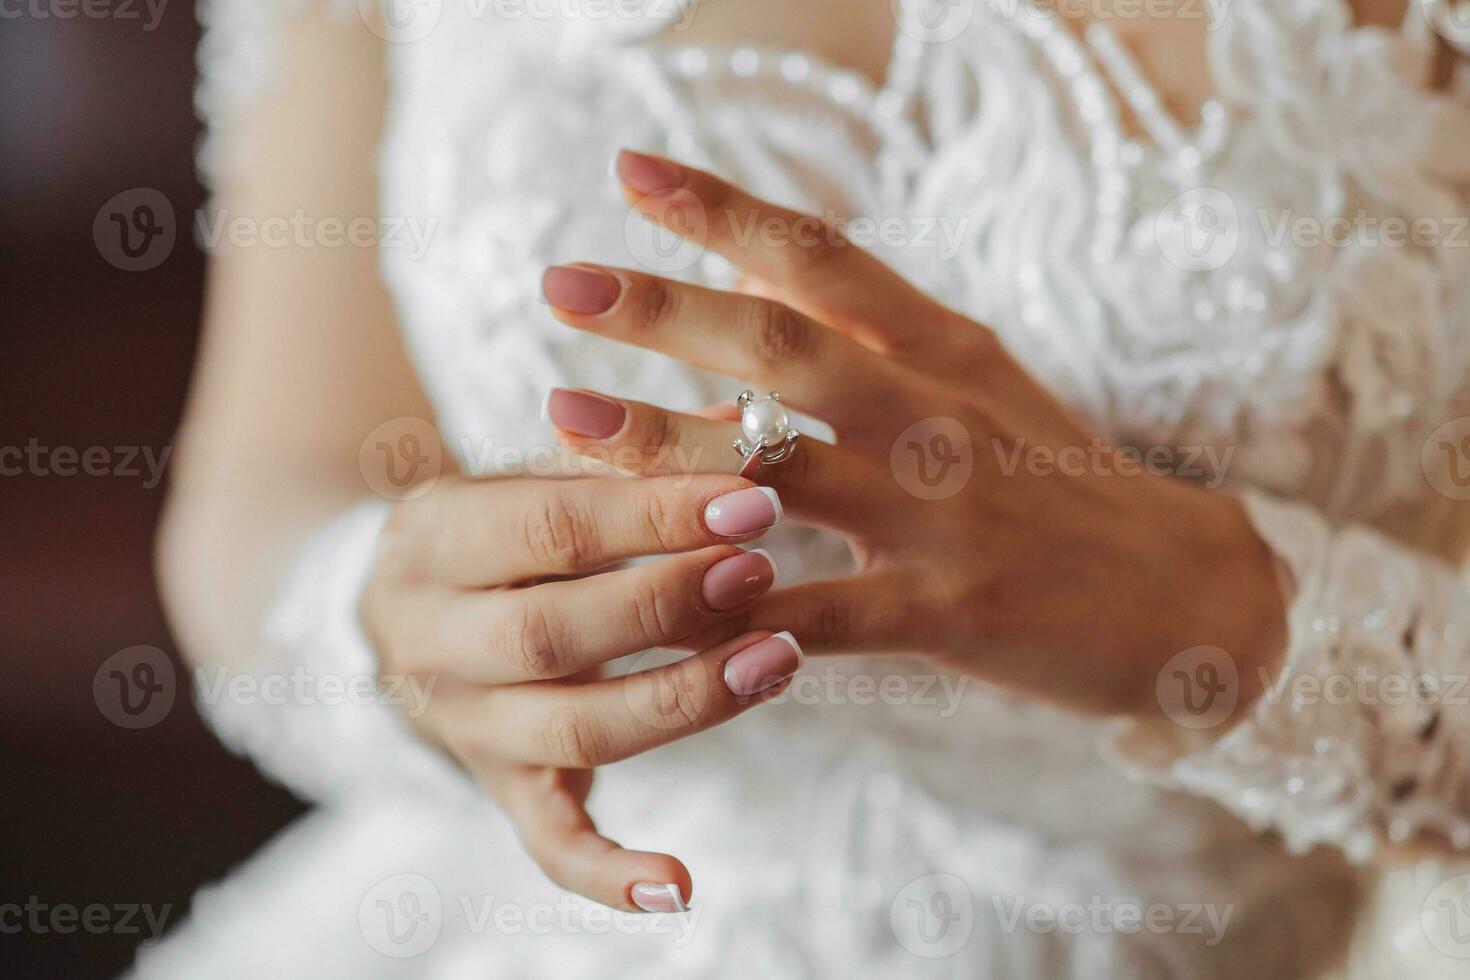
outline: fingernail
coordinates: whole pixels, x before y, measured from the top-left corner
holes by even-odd
[[[552,306],[574,313],[588,315],[604,313],[615,304],[623,288],[617,278],[599,270],[565,266],[551,266],[544,272],[542,282],[543,295]]]
[[[602,439],[612,437],[622,429],[626,416],[626,409],[621,403],[597,394],[577,389],[555,388],[549,391],[543,410],[543,417],[561,430],[584,437]]]
[[[702,581],[702,593],[707,605],[716,610],[733,609],[748,603],[767,591],[774,582],[776,571],[774,561],[765,549],[754,549],[718,562],[707,570]]]
[[[647,194],[678,187],[683,183],[684,175],[681,169],[665,161],[630,150],[621,150],[617,156],[616,165],[617,174],[623,183],[639,193]]]
[[[679,885],[647,882],[633,884],[630,894],[633,903],[642,910],[655,913],[680,913],[689,911],[682,898]]]
[[[726,662],[724,670],[724,681],[734,695],[745,697],[752,696],[768,689],[795,673],[802,665],[804,656],[797,642],[790,632],[780,632],[737,653]]]
[[[779,497],[774,489],[767,487],[753,487],[732,492],[715,498],[707,504],[704,514],[705,526],[713,533],[725,536],[739,536],[753,533],[773,526],[782,520],[783,512]]]

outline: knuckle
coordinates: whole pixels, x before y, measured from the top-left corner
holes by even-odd
[[[648,277],[643,280],[639,289],[635,291],[636,305],[636,321],[635,326],[652,329],[668,325],[676,318],[679,304],[679,294],[671,283],[663,279],[655,277]]]
[[[591,555],[591,536],[585,518],[576,506],[561,493],[550,493],[538,507],[529,508],[522,526],[523,544],[528,554],[548,573],[567,574],[580,570]]]
[[[821,645],[831,648],[841,648],[847,644],[852,634],[852,611],[850,603],[846,599],[834,598],[822,604],[816,615],[813,630]]]
[[[728,212],[735,204],[737,200],[735,187],[726,181],[707,175],[698,185],[696,196],[708,214],[713,216],[720,212]]]
[[[987,327],[961,319],[943,333],[945,337],[953,338],[958,350],[958,358],[966,367],[967,373],[981,383],[981,387],[993,380],[997,373],[1004,370],[1009,360],[1009,355],[1004,345],[996,333]]]
[[[566,656],[547,614],[537,603],[522,599],[515,601],[503,621],[502,651],[511,657],[527,678],[537,680],[561,676]]]
[[[658,552],[675,552],[681,550],[681,545],[683,522],[677,512],[671,508],[660,494],[655,492],[648,496],[643,512],[645,529],[651,541],[655,543]]]
[[[787,261],[793,275],[804,278],[827,270],[844,256],[847,249],[851,247],[838,228],[829,223],[819,222],[819,229],[816,233],[800,237],[792,248],[787,250]]]
[[[606,759],[608,742],[605,730],[582,711],[574,707],[566,706],[554,710],[547,719],[542,734],[546,749],[563,767],[578,769],[593,768]]]
[[[675,444],[678,438],[678,424],[673,413],[656,408],[647,418],[644,433],[644,452],[650,456]]]
[[[761,302],[753,307],[751,328],[753,347],[758,357],[763,363],[772,364],[805,357],[810,354],[815,338],[809,324],[795,311],[779,303]]]
[[[630,631],[642,641],[654,644],[678,638],[680,616],[675,601],[669,593],[653,584],[643,584],[634,589],[627,605]]]
[[[696,659],[692,658],[664,671],[653,671],[650,679],[653,710],[663,727],[680,730],[700,728],[707,717],[711,704],[709,688]]]

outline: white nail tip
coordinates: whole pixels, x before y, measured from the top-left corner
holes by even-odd
[[[632,897],[634,904],[646,912],[663,913],[669,911],[659,903],[660,907],[650,907],[644,895],[649,897],[660,896],[667,899],[674,912],[681,913],[688,911],[688,907],[684,902],[678,885],[672,883],[657,885],[650,883],[641,883],[633,888]]]
[[[549,405],[552,394],[552,390],[548,389],[541,404],[540,413],[540,418],[543,423],[550,423]]]
[[[784,510],[778,494],[773,488],[762,486],[756,488],[767,496],[774,508],[776,517],[776,523],[780,523],[784,518]]]
[[[794,649],[797,655],[798,666],[798,670],[804,665],[805,659],[804,652],[795,637],[788,631],[783,631],[775,634],[773,638],[781,639]]]
[[[767,550],[763,548],[755,548],[753,549],[748,549],[748,553],[762,555],[768,562],[771,566],[772,570],[773,580],[779,573],[779,568],[773,555]]]

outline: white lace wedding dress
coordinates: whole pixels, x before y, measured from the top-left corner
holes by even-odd
[[[1470,249],[1463,223],[1470,180],[1470,85],[1427,91],[1433,41],[1414,13],[1401,31],[1356,28],[1342,0],[1233,0],[1209,40],[1217,99],[1194,131],[1172,120],[1104,30],[1080,39],[1020,3],[979,2],[954,38],[906,6],[887,81],[880,87],[798,51],[649,44],[674,3],[647,3],[639,16],[538,19],[497,16],[497,5],[446,0],[427,38],[388,46],[393,102],[382,153],[383,213],[437,221],[427,255],[384,249],[384,271],[448,447],[545,445],[538,407],[548,386],[573,383],[682,408],[728,399],[739,385],[556,325],[537,296],[543,266],[575,259],[633,264],[607,162],[625,144],[710,168],[766,197],[817,213],[945,219],[965,231],[958,250],[876,247],[883,257],[941,300],[994,327],[1024,365],[1108,436],[1128,443],[1233,450],[1223,491],[1244,493],[1260,531],[1294,574],[1287,679],[1380,674],[1451,683],[1470,669],[1470,597],[1456,571],[1464,541],[1470,360]],[[222,882],[201,890],[182,929],[138,959],[143,976],[980,976],[998,978],[1465,976],[1454,903],[1468,890],[1454,848],[1470,846],[1470,711],[1465,704],[1316,699],[1284,688],[1230,732],[1087,721],[971,685],[954,706],[938,684],[917,704],[853,703],[851,676],[912,676],[926,668],[900,659],[836,658],[807,665],[835,672],[837,696],[779,705],[601,772],[591,803],[604,833],[627,844],[681,855],[698,884],[688,932],[670,917],[607,920],[556,890],[525,856],[498,810],[386,708],[210,707],[220,737],[320,807]],[[382,508],[369,503],[315,538],[282,595],[259,671],[371,672],[373,662],[351,615]],[[287,0],[204,2],[205,172],[249,165],[230,125],[270,80],[273,38]],[[770,536],[786,582],[841,568],[839,544],[789,527]],[[1170,230],[1232,206],[1235,250],[1219,262]],[[1353,219],[1348,242],[1272,234],[1280,219]],[[1380,221],[1435,218],[1441,241],[1389,242]],[[730,269],[705,260],[682,275],[728,286]],[[1440,840],[1405,862],[1400,843]],[[1146,132],[1124,128],[1124,104]]]

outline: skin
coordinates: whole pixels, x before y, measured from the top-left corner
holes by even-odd
[[[806,440],[792,461],[759,474],[781,492],[790,516],[847,534],[861,567],[854,579],[776,590],[754,605],[716,614],[688,598],[702,569],[741,542],[715,539],[696,520],[705,499],[746,482],[714,473],[690,482],[625,478],[571,488],[556,481],[443,479],[427,497],[396,506],[361,612],[387,672],[435,675],[441,681],[418,729],[472,772],[507,810],[531,854],[562,887],[626,910],[634,882],[672,882],[691,895],[690,872],[673,856],[624,848],[598,835],[585,805],[596,765],[720,723],[777,693],[742,704],[724,695],[717,670],[736,648],[773,630],[790,629],[809,650],[904,648],[1005,686],[1087,711],[1151,711],[1153,674],[1169,652],[1213,642],[1243,661],[1242,678],[1280,656],[1282,604],[1269,558],[1233,500],[1157,477],[996,477],[991,454],[980,453],[967,493],[929,503],[904,495],[887,469],[887,449],[904,421],[939,415],[960,419],[981,447],[992,437],[1057,447],[1087,444],[1092,435],[1022,371],[985,329],[929,301],[856,249],[742,251],[717,238],[709,244],[747,272],[755,295],[714,294],[615,269],[624,296],[603,316],[557,315],[570,325],[757,380],[833,423],[841,446]],[[212,257],[202,347],[158,544],[159,573],[170,615],[189,659],[200,665],[247,665],[266,612],[303,537],[367,495],[356,462],[363,437],[388,418],[433,415],[406,356],[372,248],[233,248],[226,244]],[[289,21],[275,86],[233,129],[231,141],[250,150],[249,164],[216,184],[219,201],[239,217],[376,215],[375,160],[386,88],[379,41],[355,22],[334,20],[311,5]],[[716,43],[747,39],[809,50],[875,78],[882,77],[894,29],[884,0],[853,6],[850,0],[710,0],[686,30],[668,42]],[[1203,64],[1203,24],[1142,17],[1116,26],[1181,118],[1192,119],[1211,92]],[[684,416],[630,403],[630,422],[611,443],[708,447],[707,460],[727,458],[733,425],[718,412]],[[701,650],[683,665],[620,682],[597,679],[598,664],[658,639]],[[703,174],[689,174],[705,205],[781,212]],[[608,622],[665,622],[635,614],[669,595],[685,597],[663,632],[609,631]],[[525,547],[510,555],[464,529],[480,521],[518,530]],[[537,607],[563,629],[560,644],[515,643]],[[1389,24],[1402,15],[1402,0],[1362,0],[1359,20]],[[683,723],[665,727],[630,722],[632,705],[652,705]],[[558,539],[553,514],[573,515],[576,548],[543,546]],[[852,400],[830,382],[858,378],[885,398]],[[632,553],[666,556],[637,570],[597,571]]]
[[[1169,657],[1194,645],[1218,645],[1244,661],[1251,680],[1277,660],[1284,646],[1284,611],[1272,558],[1234,499],[1119,463],[1110,449],[1076,476],[1022,465],[1007,473],[991,441],[1062,452],[1089,447],[1098,438],[1019,366],[986,328],[934,302],[835,232],[800,236],[815,220],[760,200],[707,173],[662,160],[674,179],[669,190],[645,195],[624,185],[629,204],[673,230],[702,228],[704,245],[760,284],[760,296],[714,291],[627,269],[580,265],[616,279],[622,288],[610,309],[591,315],[551,306],[562,323],[782,392],[790,406],[828,421],[839,435],[838,446],[807,438],[789,461],[759,469],[757,478],[777,489],[790,517],[846,534],[859,566],[854,577],[776,591],[727,627],[790,628],[813,653],[900,650],[922,654],[982,679],[1080,711],[1111,714],[1155,712],[1155,679]],[[608,440],[564,436],[573,449],[601,448],[655,476],[678,460],[695,460],[714,469],[728,464],[739,424],[624,401],[629,413],[622,430]],[[890,452],[910,425],[934,418],[955,419],[971,437],[975,471],[963,491],[941,500],[919,500],[890,473]],[[746,236],[739,231],[756,223],[793,229],[791,236]],[[619,173],[628,173],[634,154],[623,153]]]

